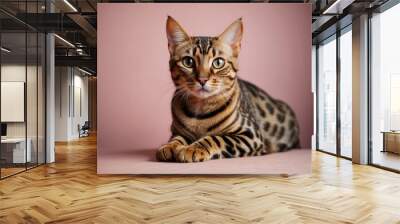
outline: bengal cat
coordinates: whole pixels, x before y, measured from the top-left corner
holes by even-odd
[[[238,69],[238,58],[240,50],[243,30],[242,18],[233,23],[220,35],[216,37],[189,36],[179,24],[172,17],[168,17],[166,26],[170,56],[170,68],[171,76],[176,88],[171,104],[173,120],[171,128],[172,135],[168,143],[160,147],[156,156],[159,161],[190,162],[200,162],[215,159],[262,155],[274,152],[280,152],[299,146],[299,126],[293,110],[285,103],[270,96],[264,91],[252,84],[237,77]]]

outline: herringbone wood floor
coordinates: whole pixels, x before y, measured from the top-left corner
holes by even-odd
[[[313,173],[309,175],[286,177],[278,176],[96,176],[96,139],[92,137],[80,141],[57,145],[57,163],[40,167],[7,179],[0,181],[0,223],[175,223],[326,223],[400,223],[400,175],[375,168],[366,166],[353,165],[348,161],[317,152],[313,152]]]

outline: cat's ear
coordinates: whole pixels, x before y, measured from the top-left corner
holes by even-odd
[[[171,54],[172,54],[175,48],[175,47],[184,42],[190,40],[190,38],[184,30],[178,23],[176,20],[169,16],[168,17],[166,25],[166,29],[168,41],[168,47]]]
[[[243,27],[242,18],[240,18],[235,21],[227,28],[225,30],[220,36],[219,34],[218,40],[223,42],[224,43],[229,45],[234,48],[240,48],[240,44],[242,37],[243,31]]]

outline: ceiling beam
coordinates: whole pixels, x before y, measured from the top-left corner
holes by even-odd
[[[97,32],[95,28],[88,22],[86,18],[79,14],[68,14],[67,16],[83,29],[91,38],[96,38],[97,36]]]
[[[319,30],[320,30],[321,27],[333,18],[335,17],[333,16],[321,16],[317,18],[317,20],[312,23],[312,31],[313,33]]]
[[[342,14],[344,10],[345,9],[355,1],[356,0],[336,0],[325,9],[323,10],[323,14]]]
[[[55,56],[55,65],[58,66],[74,66],[87,67],[94,71],[96,71],[97,62],[95,57],[87,56]]]

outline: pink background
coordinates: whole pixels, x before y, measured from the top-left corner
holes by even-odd
[[[309,4],[270,4],[254,3],[232,4],[153,4],[149,3],[139,4],[113,4],[101,3],[98,8],[98,172],[103,173],[110,173],[109,166],[119,166],[116,158],[113,164],[101,163],[102,156],[108,156],[128,152],[144,150],[154,150],[167,141],[170,135],[169,128],[171,123],[170,102],[174,89],[168,68],[169,57],[165,27],[167,15],[174,17],[190,35],[214,36],[218,35],[237,18],[243,17],[244,31],[241,53],[239,57],[239,76],[254,83],[265,90],[274,97],[285,101],[293,108],[299,120],[301,136],[301,147],[310,149],[313,124],[312,118],[311,67],[311,8]],[[135,173],[134,170],[125,173]]]

